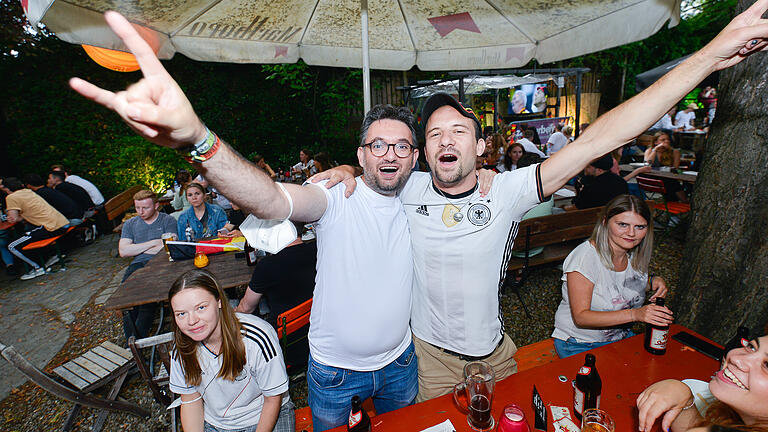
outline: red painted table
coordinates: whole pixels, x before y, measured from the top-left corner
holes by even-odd
[[[668,378],[677,379],[694,378],[707,381],[719,366],[718,362],[671,339],[672,335],[682,330],[695,333],[679,325],[673,325],[670,331],[670,339],[665,356],[656,356],[648,353],[643,349],[644,334],[592,350],[597,359],[596,366],[602,380],[601,408],[613,415],[617,432],[638,431],[636,400],[639,393],[652,383]],[[584,355],[580,354],[518,373],[497,383],[491,414],[498,421],[504,406],[508,403],[516,403],[524,409],[529,424],[533,427],[532,390],[534,383],[547,407],[548,415],[548,431],[554,431],[549,405],[568,407],[572,414],[573,391],[571,381],[584,361]],[[391,431],[395,432],[418,431],[450,419],[457,432],[471,431],[464,415],[455,406],[451,395],[446,395],[438,398],[377,416],[372,419],[373,432]],[[563,383],[557,378],[561,375],[567,376],[567,382]],[[344,426],[332,430],[339,432],[347,430]],[[655,431],[661,430],[657,421]]]

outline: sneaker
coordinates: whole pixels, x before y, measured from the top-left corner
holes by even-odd
[[[49,267],[59,262],[60,260],[61,259],[57,256],[59,255],[54,255],[46,261],[45,266],[45,267]]]
[[[19,278],[22,280],[27,280],[35,278],[42,275],[46,274],[46,269],[42,267],[38,267],[38,268],[30,270],[30,271],[24,274]]]

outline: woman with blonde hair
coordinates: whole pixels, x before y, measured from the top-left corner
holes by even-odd
[[[170,371],[170,390],[182,396],[172,406],[181,405],[181,421],[184,432],[248,431],[294,431],[295,421],[292,403],[288,394],[288,379],[277,334],[268,323],[252,315],[235,313],[215,277],[207,270],[190,270],[176,279],[169,291],[168,298],[173,314],[172,326],[175,342]]]
[[[661,131],[654,133],[654,140],[653,145],[646,149],[644,156],[644,161],[652,167],[657,168],[663,166],[673,169],[679,169],[681,154],[679,150],[672,147],[672,141],[668,133]],[[688,202],[688,198],[680,182],[665,179],[664,183],[666,191],[666,200],[673,201]]]
[[[665,282],[661,277],[647,276],[652,251],[653,235],[651,212],[644,201],[632,195],[619,195],[609,202],[602,212],[590,238],[572,251],[563,264],[562,300],[555,314],[555,329],[552,335],[557,354],[563,358],[634,335],[630,329],[634,322],[644,322],[657,325],[669,325],[672,321],[672,313],[668,308],[651,304],[643,306],[647,289],[655,291],[650,300],[665,297],[667,290]]]

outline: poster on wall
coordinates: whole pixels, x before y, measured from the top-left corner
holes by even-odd
[[[545,112],[547,103],[547,85],[543,83],[538,83],[534,84],[525,84],[509,89],[509,98],[510,102],[508,106],[508,114],[527,114]]]
[[[514,142],[522,138],[523,127],[522,126],[535,128],[541,142],[546,143],[549,137],[555,130],[556,125],[559,123],[567,124],[571,122],[571,117],[559,117],[555,118],[548,118],[515,122],[510,123],[508,127],[514,137]]]

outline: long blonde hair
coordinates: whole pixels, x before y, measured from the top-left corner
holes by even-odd
[[[169,304],[175,295],[183,290],[197,288],[205,290],[215,297],[221,304],[219,321],[222,337],[221,351],[222,363],[218,376],[232,382],[243,369],[246,362],[245,348],[240,331],[241,325],[218,282],[212,274],[206,270],[195,269],[185,272],[176,279],[169,290],[168,298]],[[198,343],[183,333],[179,328],[174,318],[171,322],[175,341],[173,356],[180,358],[184,371],[185,380],[188,384],[196,386],[201,384],[201,369],[197,357]]]
[[[639,214],[647,223],[646,234],[639,244],[629,251],[629,256],[634,270],[647,274],[652,253],[653,241],[653,222],[649,208],[643,200],[633,195],[619,195],[609,202],[601,213],[589,240],[594,244],[603,265],[608,269],[614,271],[612,250],[609,244],[608,235],[609,231],[608,223],[611,218],[619,214],[629,211]]]

